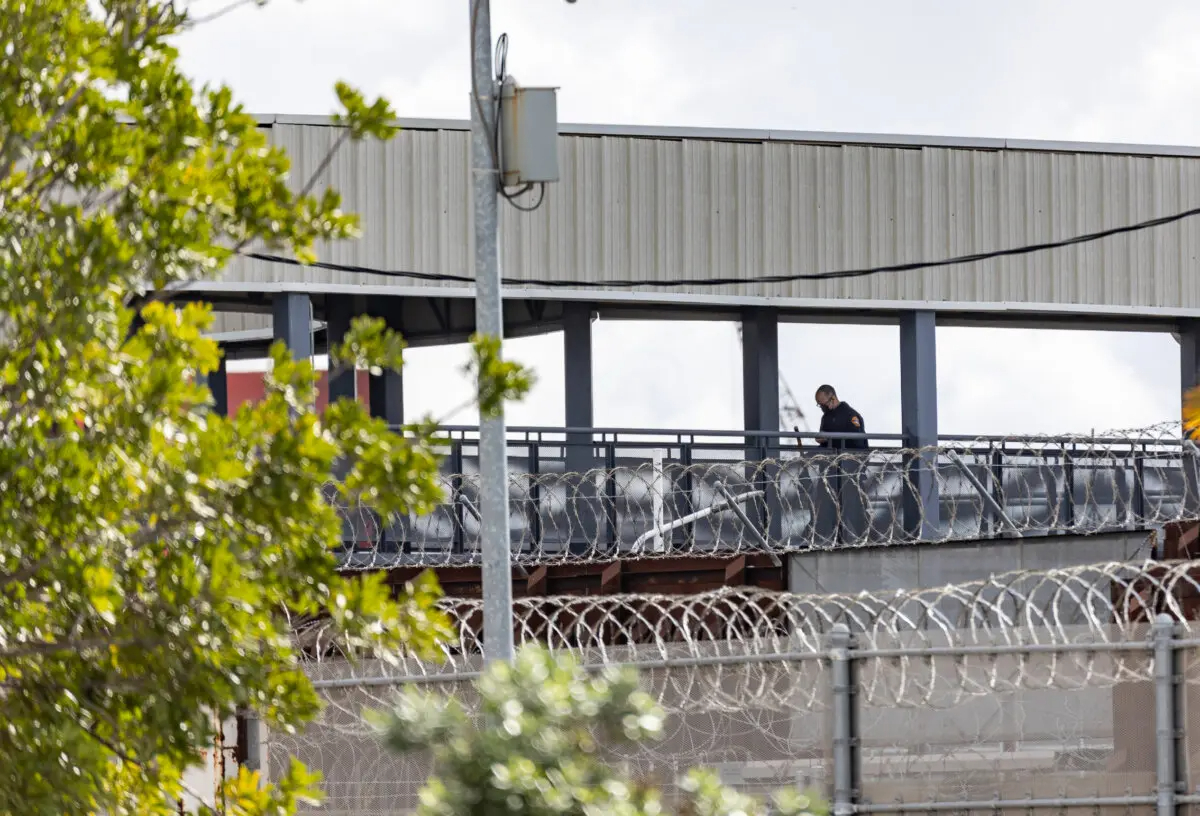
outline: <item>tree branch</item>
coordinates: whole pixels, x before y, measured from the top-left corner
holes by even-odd
[[[254,4],[255,0],[231,0],[231,2],[211,13],[201,16],[193,18],[189,14],[190,9],[184,13],[187,17],[184,27],[189,30],[194,28],[199,25],[210,23],[225,16],[239,8]]]
[[[342,132],[336,140],[300,191],[299,197],[303,197],[309,193],[315,185],[317,181],[329,166],[338,151],[349,137],[351,132],[349,127],[342,128]]]

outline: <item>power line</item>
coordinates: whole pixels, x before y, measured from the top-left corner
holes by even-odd
[[[855,278],[973,263],[999,258],[1026,255],[1100,240],[1118,235],[1137,232],[1174,223],[1200,214],[1200,207],[1135,223],[1058,240],[940,259],[816,273],[780,274],[748,278],[695,278],[660,281],[632,280],[586,281],[555,279],[503,278],[504,285],[544,288],[568,288],[607,287],[628,288],[644,286],[672,288],[775,283]],[[288,257],[249,252],[245,256],[267,262],[312,267],[349,273],[368,274],[434,282],[453,282],[473,284],[474,280],[471,276],[384,269],[355,265],[319,261],[307,264]]]

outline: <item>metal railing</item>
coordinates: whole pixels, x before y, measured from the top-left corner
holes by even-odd
[[[946,437],[936,449],[906,450],[897,435],[838,436],[825,446],[813,445],[812,434],[620,429],[516,428],[509,434],[510,514],[514,560],[525,563],[753,552],[785,553],[811,549],[1054,534],[1083,534],[1136,529],[1200,517],[1196,447],[1176,427],[1164,426],[1126,435],[1063,437]],[[429,516],[381,519],[367,508],[343,508],[346,546],[342,556],[345,567],[473,563],[477,558],[479,537],[477,439],[471,428],[447,428],[443,447],[445,503]],[[867,439],[867,451],[833,447],[850,438]],[[937,501],[921,498],[931,486]]]

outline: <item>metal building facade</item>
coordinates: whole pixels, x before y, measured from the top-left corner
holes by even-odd
[[[1195,274],[1200,246],[1200,218],[1077,247],[956,267],[846,280],[753,284],[762,275],[808,273],[948,257],[1070,237],[1200,206],[1200,150],[979,140],[950,140],[737,131],[564,127],[560,140],[561,182],[548,188],[546,204],[534,214],[502,209],[503,270],[509,278],[569,280],[585,285],[628,278],[650,284],[688,278],[734,278],[748,282],[718,287],[637,287],[640,293],[669,293],[675,299],[721,296],[744,302],[760,298],[849,304],[999,304],[1053,307],[1112,307],[1137,313],[1189,315],[1200,308],[1200,287]],[[469,135],[461,123],[417,122],[390,143],[344,144],[321,181],[342,191],[346,207],[362,215],[363,239],[319,249],[322,260],[395,270],[470,275],[471,250],[468,163]],[[232,265],[223,280],[251,284],[295,282],[463,289],[462,283],[440,284],[242,260]],[[265,119],[273,142],[289,150],[297,183],[307,179],[340,133],[323,120]]]

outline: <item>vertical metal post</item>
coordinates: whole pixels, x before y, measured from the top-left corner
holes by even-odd
[[[573,505],[566,508],[578,523],[571,525],[572,540],[568,543],[573,552],[586,551],[596,543],[602,515],[601,503],[594,480],[585,476],[596,467],[593,427],[594,423],[593,376],[591,324],[592,307],[589,303],[570,301],[563,304],[564,378],[564,415],[566,427],[578,430],[567,433],[564,453],[567,487]]]
[[[399,371],[386,370],[377,375],[370,375],[368,385],[369,410],[372,417],[383,419],[391,426],[398,428],[404,424],[403,374]]]
[[[1180,377],[1181,396],[1200,385],[1200,320],[1192,320],[1182,321],[1178,327],[1178,336],[1180,344]],[[1184,451],[1183,466],[1185,485],[1184,512],[1192,514],[1200,513],[1200,460]]]
[[[312,317],[311,302],[308,294],[287,292],[275,295],[273,303],[273,339],[284,341],[295,359],[307,359],[312,357],[313,351],[311,324]]]
[[[530,546],[532,552],[540,553],[543,547],[542,496],[540,478],[541,468],[540,445],[538,441],[531,441],[528,446],[528,471],[530,482],[528,493],[529,530]]]
[[[833,786],[832,816],[850,816],[855,812],[854,804],[857,794],[858,772],[857,763],[856,682],[853,663],[853,637],[847,625],[840,622],[834,625],[828,638],[831,667],[832,690]]]
[[[779,435],[780,424],[778,310],[770,308],[752,308],[745,311],[742,316],[743,397],[744,429],[749,432],[746,439],[746,459],[758,461],[746,475],[764,495],[761,517],[761,533],[773,544],[782,538],[782,504],[779,492]]]
[[[1175,650],[1173,642],[1175,627],[1174,620],[1168,614],[1158,614],[1152,626],[1152,638],[1154,663],[1155,739],[1157,797],[1156,816],[1176,816],[1177,781],[1176,776],[1176,685]]]
[[[652,452],[652,473],[650,486],[651,498],[652,528],[654,532],[651,544],[651,552],[662,553],[665,549],[664,536],[662,530],[664,523],[664,499],[668,482],[665,477],[664,466],[665,450],[656,448]]]
[[[938,443],[936,357],[936,314],[931,311],[914,311],[902,314],[900,320],[901,410],[905,448],[913,449],[931,449]],[[940,536],[940,500],[937,479],[937,453],[927,450],[920,455],[908,456],[903,504],[904,526],[906,534],[920,540],[937,540]]]
[[[228,377],[226,357],[222,354],[218,367],[207,375],[207,384],[213,400],[211,411],[219,416],[227,416],[229,412],[228,395]]]
[[[567,428],[592,428],[594,423],[593,376],[591,322],[591,304],[571,301],[563,304],[564,376],[564,417]],[[566,471],[583,473],[594,468],[593,434],[574,433],[567,436]]]
[[[674,494],[675,500],[672,505],[673,511],[677,517],[687,515],[694,511],[694,476],[692,470],[693,461],[692,452],[692,442],[683,440],[682,435],[679,440],[680,446],[680,454],[679,458],[680,468],[674,481]],[[673,542],[681,547],[685,547],[689,537],[695,538],[695,526],[678,528],[673,534]]]
[[[476,332],[503,339],[503,316],[499,254],[499,234],[497,145],[493,142],[497,113],[497,96],[493,62],[489,0],[469,0],[472,83],[472,186],[473,190],[474,264],[476,283]],[[507,451],[504,410],[495,417],[480,419],[480,492],[484,650],[487,662],[512,660],[513,654],[511,560],[509,525]]]
[[[383,370],[378,375],[370,374],[368,381],[368,403],[371,416],[386,421],[389,425],[397,429],[404,424],[404,391],[402,370]],[[403,300],[396,298],[361,298],[367,314],[384,319],[388,327],[403,334],[402,311]]]
[[[1074,443],[1069,447],[1064,446],[1063,454],[1064,468],[1064,489],[1063,530],[1064,534],[1069,534],[1074,531],[1076,520]]]
[[[748,431],[765,431],[772,435],[777,435],[780,425],[778,347],[778,310],[766,308],[754,308],[745,310],[742,320],[743,394],[744,428]],[[753,458],[757,450],[757,443],[750,443],[746,458]]]
[[[1144,443],[1140,446],[1133,446],[1132,454],[1134,459],[1132,471],[1133,484],[1132,507],[1134,526],[1144,524],[1147,514],[1146,510],[1147,506],[1145,487],[1146,474],[1145,463],[1149,454]]]
[[[452,518],[452,529],[451,552],[455,554],[462,554],[465,549],[465,523],[463,503],[464,495],[464,481],[463,477],[464,465],[463,440],[459,438],[451,441],[451,449],[448,461],[450,471],[451,491],[450,510]]]
[[[612,553],[617,551],[620,537],[618,505],[618,487],[616,477],[617,458],[616,443],[616,435],[605,442],[604,509],[606,532],[607,552]],[[596,545],[588,542],[589,548]]]
[[[264,770],[262,751],[262,723],[255,713],[246,713],[243,723],[245,731],[246,747],[244,765],[249,771],[260,771]]]
[[[349,331],[354,314],[354,298],[346,295],[328,295],[326,299],[326,333],[330,356],[328,375],[328,398],[330,403],[344,398],[353,400],[357,398],[357,371],[352,368],[337,371],[332,356],[333,347],[343,343],[346,335]]]

